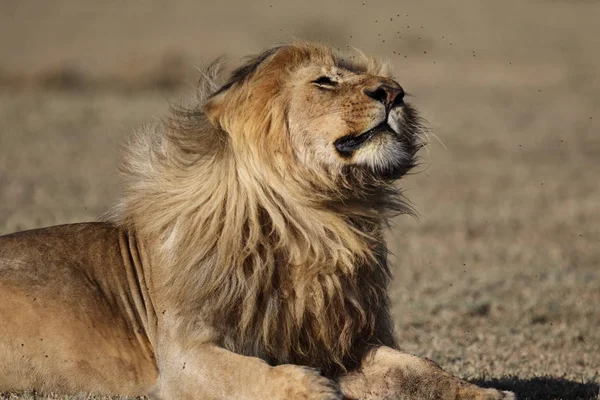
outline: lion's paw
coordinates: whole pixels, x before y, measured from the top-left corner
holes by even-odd
[[[513,392],[505,391],[501,391],[494,389],[483,389],[482,392],[475,397],[475,400],[516,400],[516,397]]]
[[[500,397],[496,397],[493,399],[506,400],[515,400],[517,399],[514,393],[509,391],[498,391],[498,396]]]
[[[275,399],[296,400],[341,400],[343,397],[338,385],[333,381],[322,376],[315,370],[310,368],[293,365],[282,365],[273,368],[274,379],[270,381],[275,395],[271,398]]]
[[[462,400],[516,400],[516,396],[511,392],[507,391],[503,391],[491,388],[483,388],[476,385],[472,384],[463,383],[459,388],[456,398]]]

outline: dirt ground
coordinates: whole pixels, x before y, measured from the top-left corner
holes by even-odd
[[[417,173],[402,182],[420,216],[399,218],[390,234],[394,279],[391,294],[398,335],[405,350],[434,359],[450,372],[483,384],[515,391],[520,399],[600,399],[600,56],[600,2],[547,0],[489,2],[466,0],[459,2],[335,1],[286,2],[279,0],[245,2],[159,1],[129,0],[125,2],[6,0],[0,2],[0,234],[55,224],[94,220],[120,196],[117,163],[119,144],[135,125],[166,114],[170,103],[192,93],[197,67],[222,53],[236,57],[294,37],[324,40],[342,48],[354,46],[389,59],[395,67],[396,76],[436,133]],[[0,399],[46,399],[45,395],[6,393]]]

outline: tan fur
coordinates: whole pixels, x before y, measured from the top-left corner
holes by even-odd
[[[113,368],[96,364],[93,372],[56,376],[59,367],[49,364],[39,367],[33,354],[23,363],[53,382],[14,377],[3,380],[0,360],[0,389],[31,388],[101,391],[119,393],[142,391],[157,379],[155,395],[162,398],[341,399],[340,389],[353,399],[400,398],[410,392],[421,399],[438,392],[449,398],[510,398],[494,390],[485,391],[451,377],[436,366],[397,351],[386,295],[389,277],[383,231],[391,215],[410,212],[393,183],[413,166],[423,130],[415,110],[394,96],[402,91],[380,63],[365,57],[360,63],[343,58],[329,47],[312,43],[295,43],[266,51],[235,71],[223,87],[216,82],[217,66],[212,66],[201,81],[197,101],[186,108],[175,109],[169,121],[141,128],[126,147],[122,169],[127,180],[124,197],[102,224],[61,228],[66,242],[73,244],[75,229],[87,231],[79,247],[62,246],[64,252],[108,241],[111,235],[99,240],[96,231],[109,230],[128,239],[118,241],[115,250],[124,255],[120,261],[112,260],[111,269],[132,271],[115,280],[101,272],[101,253],[83,261],[87,281],[66,280],[80,296],[68,295],[53,318],[64,322],[66,313],[81,312],[81,296],[92,297],[100,286],[98,308],[105,304],[111,316],[97,317],[100,325],[86,330],[102,332],[101,351],[112,351],[111,343],[121,336],[141,337],[131,349],[120,350],[120,360],[147,371],[124,383]],[[20,240],[0,238],[0,291],[15,299],[14,290],[31,286],[44,263],[67,271],[80,270],[82,263],[64,255],[21,262],[44,244],[31,238],[57,235],[56,229],[23,235]],[[100,369],[111,370],[96,386],[84,383]],[[0,350],[14,359],[18,347],[9,339],[8,346],[0,340]],[[72,361],[94,363],[86,352],[75,354],[63,350]],[[49,282],[40,283],[49,303],[54,303]],[[32,334],[17,324],[10,335]],[[374,136],[356,146],[361,136],[373,129]],[[112,319],[136,322],[118,328]],[[80,346],[94,346],[85,337],[76,339]],[[385,390],[380,387],[391,378],[396,384]],[[43,310],[29,320],[40,324]],[[415,387],[419,381],[428,382],[426,388]],[[32,302],[19,293],[19,302]],[[18,306],[3,311],[9,316]],[[13,251],[19,242],[25,250]],[[307,367],[319,368],[322,376]],[[442,380],[424,378],[443,375]]]

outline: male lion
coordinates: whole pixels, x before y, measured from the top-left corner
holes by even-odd
[[[225,86],[216,87],[211,69],[200,86],[198,102],[189,109],[177,109],[168,121],[144,127],[127,146],[122,169],[127,178],[126,194],[105,222],[67,225],[17,233],[0,238],[0,390],[34,389],[57,392],[92,392],[138,396],[149,391],[161,399],[279,399],[284,400],[377,399],[513,399],[513,394],[478,387],[451,376],[434,363],[399,351],[394,337],[386,292],[389,279],[383,231],[391,214],[409,212],[393,183],[413,168],[421,130],[415,110],[403,101],[404,91],[375,61],[351,62],[324,44],[296,43],[267,50],[233,72]]]

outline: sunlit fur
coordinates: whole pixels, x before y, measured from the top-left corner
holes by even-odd
[[[362,93],[363,88],[389,77],[382,65],[369,58],[345,59],[329,47],[312,43],[294,43],[267,51],[241,66],[222,87],[218,83],[218,66],[211,67],[200,82],[197,101],[185,108],[176,108],[167,122],[147,126],[137,132],[126,148],[122,170],[126,177],[125,195],[109,219],[137,233],[145,244],[151,260],[157,297],[164,303],[166,312],[176,310],[181,335],[218,343],[235,352],[260,357],[274,363],[292,363],[320,367],[329,376],[356,365],[369,347],[378,344],[395,345],[386,292],[389,277],[383,231],[391,214],[410,212],[392,181],[412,168],[418,145],[418,118],[410,107],[396,111],[401,134],[376,137],[350,158],[340,157],[332,144],[337,138],[367,130],[380,115],[378,103]],[[344,82],[338,92],[324,91],[311,83],[321,72],[331,74]],[[396,175],[393,180],[384,172],[393,167]]]

